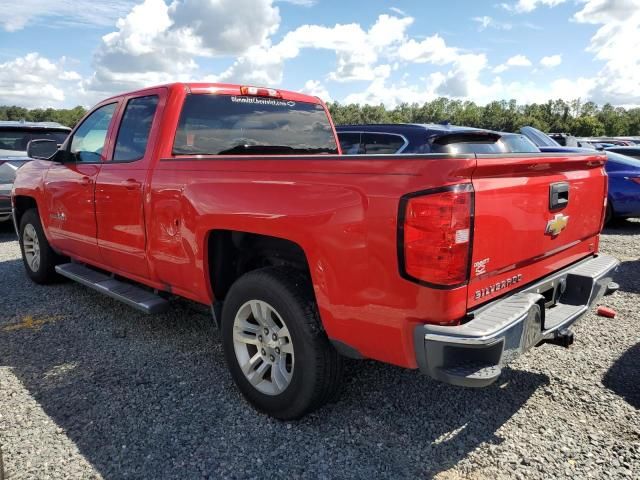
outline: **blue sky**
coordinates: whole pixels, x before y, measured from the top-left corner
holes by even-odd
[[[199,80],[275,86],[315,94],[327,100],[394,106],[402,102],[424,102],[440,96],[483,102],[514,98],[520,102],[543,102],[550,98],[594,100],[628,106],[640,105],[640,0],[451,0],[447,1],[373,0],[106,0],[0,1],[4,14],[0,20],[0,104],[16,104],[31,107],[89,105],[114,93],[169,81]]]

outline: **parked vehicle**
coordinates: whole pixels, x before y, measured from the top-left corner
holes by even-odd
[[[281,90],[220,84],[174,84],[128,93],[105,100],[92,109],[58,150],[54,141],[32,140],[28,152],[37,159],[19,169],[11,198],[26,274],[37,283],[50,283],[60,274],[148,313],[165,311],[170,296],[181,296],[212,307],[214,320],[221,328],[223,349],[233,379],[252,406],[280,419],[297,418],[327,402],[339,389],[343,356],[373,359],[408,368],[417,368],[436,379],[457,385],[481,387],[496,381],[505,365],[532,347],[545,342],[568,346],[574,339],[569,327],[602,295],[616,290],[610,279],[618,261],[597,251],[604,212],[604,156],[591,154],[528,155],[455,153],[450,149],[428,154],[342,156],[327,108],[318,98]],[[489,146],[501,141],[499,135],[475,132],[445,139],[435,146],[484,140]]]
[[[640,175],[640,161],[632,158],[636,154],[640,154],[640,148],[616,146],[604,149],[608,160],[605,167],[608,177],[608,186],[607,207],[605,219],[605,224],[616,218],[623,218],[640,217],[640,180],[636,180]],[[522,127],[521,132],[529,137],[532,141],[538,145],[541,151],[551,153],[569,152],[574,153],[585,153],[589,150],[577,148],[563,147],[559,145],[552,145],[553,140],[540,131],[532,127]]]
[[[613,146],[606,149],[607,152],[612,152],[634,158],[640,160],[640,146]]]
[[[343,154],[350,154],[451,153],[528,153],[539,152],[538,148],[525,136],[516,134],[490,131],[468,127],[462,127],[445,124],[364,124],[362,125],[344,125],[336,127]]]
[[[617,140],[622,140],[629,143],[630,145],[628,146],[640,145],[640,137],[635,136],[637,137],[613,137]]]
[[[72,129],[53,122],[0,121],[0,222],[11,219],[11,211],[10,196],[15,173],[28,159],[26,151],[28,142],[33,139],[51,139],[61,144]]]
[[[607,211],[606,220],[607,222],[614,218],[627,218],[640,217],[640,160],[631,156],[624,155],[615,152],[616,150],[626,148],[632,149],[635,147],[619,147],[612,149],[607,149],[606,154],[608,159],[606,170],[608,175],[609,187]],[[634,151],[639,152],[638,147]]]
[[[577,139],[572,135],[568,133],[550,133],[547,135],[559,144],[559,145],[569,147],[579,147]]]

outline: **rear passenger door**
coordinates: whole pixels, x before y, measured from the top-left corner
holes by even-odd
[[[103,261],[115,272],[134,278],[149,278],[149,273],[146,249],[145,206],[144,197],[152,165],[153,154],[157,140],[160,114],[164,104],[166,89],[147,90],[139,96],[128,96],[124,100],[119,114],[117,132],[112,156],[103,165],[97,179],[95,199],[96,205],[97,239]]]

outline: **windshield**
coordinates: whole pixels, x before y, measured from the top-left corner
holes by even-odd
[[[26,152],[28,142],[35,139],[47,139],[54,140],[59,144],[63,143],[69,133],[66,131],[58,131],[31,129],[0,129],[0,150],[5,150],[21,152]]]
[[[525,126],[520,129],[520,132],[532,141],[536,145],[539,147],[556,147],[560,146],[560,144],[539,130],[529,126]]]
[[[173,149],[174,154],[207,154],[216,155],[269,154],[334,154],[338,152],[333,129],[324,108],[318,104],[260,97],[192,94],[186,97],[182,111]]]

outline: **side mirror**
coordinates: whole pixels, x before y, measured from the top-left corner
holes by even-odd
[[[51,160],[58,150],[58,145],[55,140],[45,139],[36,139],[30,141],[27,146],[27,156],[34,159]]]

